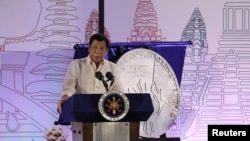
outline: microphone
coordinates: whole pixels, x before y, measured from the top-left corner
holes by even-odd
[[[106,81],[105,82],[103,74],[99,71],[98,70],[95,74],[95,77],[103,82],[104,88],[105,86],[106,91],[108,91],[108,85]]]
[[[114,81],[114,77],[112,73],[111,72],[107,72],[106,75],[107,79],[108,77],[108,82],[110,80]]]
[[[110,72],[106,72],[106,77],[108,80],[106,81],[111,81],[110,86],[111,87],[114,82],[114,75]]]
[[[100,81],[104,80],[104,76],[103,75],[100,71],[98,71],[95,73],[95,77],[100,80],[102,80]]]

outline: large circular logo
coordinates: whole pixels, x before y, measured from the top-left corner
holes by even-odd
[[[147,137],[158,137],[167,131],[174,123],[176,119],[179,112],[180,100],[180,91],[178,82],[175,74],[168,62],[159,54],[151,50],[147,49],[140,48],[138,49],[134,49],[124,54],[117,62],[118,69],[120,72],[122,82],[126,93],[138,93],[136,94],[145,93],[149,93],[151,97],[154,109],[154,111],[147,121],[140,121],[140,136]]]
[[[122,93],[118,92],[108,92],[104,94],[100,97],[98,104],[98,108],[101,115],[106,119],[110,121],[118,121],[125,117],[127,114],[129,110],[129,101],[126,95]]]

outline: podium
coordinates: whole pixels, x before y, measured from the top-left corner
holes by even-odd
[[[62,112],[59,117],[59,121],[64,122],[66,121],[71,122],[73,138],[74,141],[134,141],[139,141],[139,129],[140,121],[147,121],[153,112],[154,111],[150,94],[146,93],[134,94],[130,94],[128,93],[124,95],[128,98],[129,104],[129,109],[126,115],[121,119],[117,121],[111,121],[104,118],[101,114],[98,109],[98,104],[100,97],[101,99],[102,94],[75,94],[63,103]]]

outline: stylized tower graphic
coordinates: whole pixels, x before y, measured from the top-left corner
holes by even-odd
[[[201,57],[195,58],[194,57],[194,62],[198,62],[196,63],[202,62],[202,58],[200,55],[202,54],[206,54],[207,52],[207,46],[208,48],[206,37],[206,27],[204,21],[200,12],[198,8],[195,8],[193,13],[187,25],[182,34],[181,41],[192,41],[193,45],[192,48],[187,48],[192,50],[188,50],[191,55],[194,56],[199,56]]]
[[[205,140],[207,136],[207,124],[244,124],[249,123],[249,116],[246,114],[249,113],[249,99],[248,97],[250,84],[249,71],[249,57],[250,37],[249,39],[250,31],[250,24],[249,20],[250,2],[226,2],[223,11],[223,30],[217,54],[213,57],[205,52],[208,50],[205,48],[207,45],[205,39],[206,32],[198,32],[197,28],[193,27],[203,27],[201,26],[192,26],[188,25],[186,29],[190,29],[184,32],[183,31],[182,41],[191,40],[194,44],[192,48],[187,48],[186,56],[181,87],[182,91],[183,99],[190,99],[193,104],[189,106],[184,102],[185,107],[183,107],[183,111],[181,116],[182,120],[193,119],[189,122],[197,126],[186,125],[185,129],[189,126],[188,132],[186,136],[192,136],[197,139],[201,140]],[[202,25],[201,20],[203,19],[197,20],[198,25]],[[196,23],[194,19],[190,23]]]
[[[199,109],[192,118],[195,119],[190,122],[198,121],[194,124],[199,126],[189,130],[193,134],[192,136],[200,140],[203,136],[205,141],[207,134],[207,124],[244,124],[249,123],[249,103],[250,99],[248,99],[250,83],[249,71],[250,59],[249,55],[250,39],[249,37],[250,33],[250,24],[249,20],[250,2],[226,2],[223,11],[223,30],[218,50],[214,58],[210,61],[209,55],[201,55],[205,63],[196,63],[198,67],[192,67],[197,69],[197,75],[196,88],[197,92],[194,96],[198,95],[198,99]],[[188,64],[188,58],[184,63]],[[191,54],[189,51],[187,54]]]
[[[86,26],[85,39],[85,43],[88,43],[89,40],[92,35],[99,32],[99,15],[96,9],[93,9],[91,13]],[[111,42],[110,38],[110,35],[105,26],[104,28],[104,33]]]
[[[147,41],[164,41],[165,39],[166,38],[162,38],[162,33],[160,29],[158,29],[157,17],[155,9],[151,0],[139,0],[139,2],[137,5],[137,6],[134,19],[134,28],[131,32],[131,33],[130,37],[127,38],[128,42]]]
[[[179,118],[180,127],[178,128],[183,128],[188,130],[190,132],[183,132],[183,136],[189,136],[194,133],[201,141],[205,138],[207,133],[205,132],[200,132],[207,128],[207,126],[201,126],[197,127],[190,124],[198,124],[194,121],[199,120],[201,121],[200,125],[205,125],[203,120],[200,116],[200,111],[202,111],[201,107],[205,104],[201,104],[204,100],[204,90],[206,90],[208,79],[206,76],[207,72],[210,67],[211,59],[212,55],[207,55],[208,47],[206,36],[206,28],[204,20],[198,8],[195,8],[191,16],[189,21],[182,34],[181,41],[192,41],[193,45],[187,48],[186,51],[185,62],[183,70],[182,80],[181,87],[182,95],[183,99],[182,104],[183,105],[180,114],[180,120]],[[200,128],[200,130],[196,129]]]
[[[50,0],[50,2],[55,2],[55,5],[51,6],[47,8],[48,11],[53,13],[46,16],[45,19],[51,21],[51,24],[44,27],[42,30],[47,32],[49,34],[42,38],[41,42],[48,43],[50,47],[58,47],[69,48],[73,47],[75,43],[80,43],[81,41],[80,39],[76,37],[71,35],[72,32],[78,32],[81,30],[76,26],[74,26],[71,22],[78,19],[78,17],[72,14],[71,15],[71,11],[75,11],[76,9],[75,7],[71,6],[68,5],[69,1],[68,0],[64,0],[56,1]]]

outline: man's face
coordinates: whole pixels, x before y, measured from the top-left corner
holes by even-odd
[[[89,55],[92,61],[96,63],[101,63],[103,60],[108,50],[107,49],[105,41],[100,41],[94,40],[91,45],[90,45],[88,49],[89,53]]]

